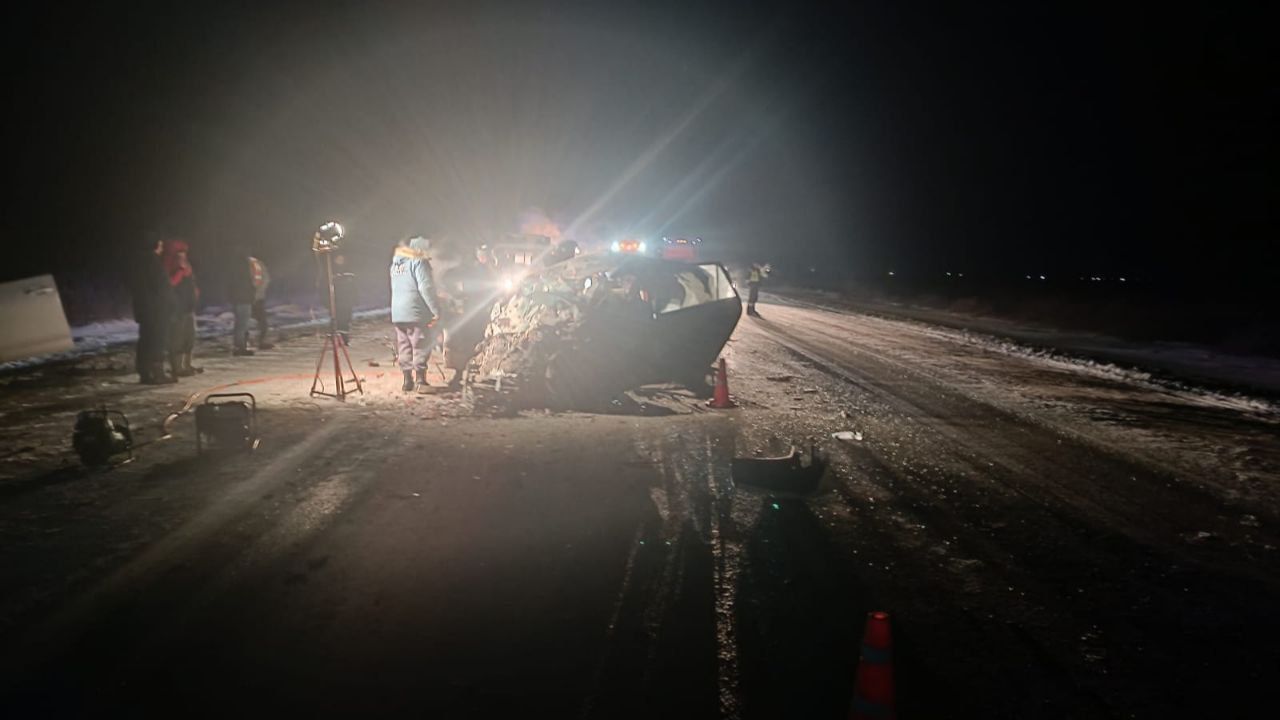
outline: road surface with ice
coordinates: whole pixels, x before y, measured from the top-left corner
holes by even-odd
[[[456,396],[402,396],[382,323],[360,324],[352,351],[368,393],[343,404],[306,397],[318,342],[304,333],[252,358],[230,358],[225,342],[201,341],[204,374],[169,388],[133,385],[123,349],[15,371],[0,378],[0,636],[4,716],[163,712],[168,715],[381,714],[434,716],[841,718],[847,714],[865,613],[876,608],[891,612],[901,717],[1264,717],[1278,679],[1280,452],[1277,409],[1268,402],[1153,381],[1140,373],[1033,351],[971,333],[796,304],[773,304],[743,321],[726,351],[739,410],[711,411],[683,391],[653,387],[621,399],[611,414],[529,413],[513,418],[473,418]],[[261,446],[252,454],[195,456],[189,415],[159,440],[159,419],[210,388],[253,391],[260,401]],[[75,411],[102,402],[127,412],[142,441],[135,461],[104,472],[80,471],[66,447]],[[775,454],[813,439],[832,464],[818,491],[806,496],[770,493],[734,483],[731,458]]]

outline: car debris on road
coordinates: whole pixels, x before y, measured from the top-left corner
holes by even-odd
[[[741,313],[741,302],[726,271],[718,262],[694,265],[631,255],[582,255],[525,278],[510,296],[495,306],[485,336],[468,371],[468,388],[476,402],[520,408],[592,409],[605,405],[619,393],[647,384],[669,382],[684,385],[699,394],[710,393],[709,370],[735,328]]]

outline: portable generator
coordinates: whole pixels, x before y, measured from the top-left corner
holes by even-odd
[[[252,449],[256,444],[256,400],[251,393],[226,393],[208,395],[202,404],[195,407],[195,420],[197,451],[202,453],[206,445],[216,449]]]
[[[97,467],[109,464],[112,458],[126,454],[132,459],[133,440],[128,420],[122,412],[104,408],[81,411],[77,416],[72,439],[73,448],[84,465],[90,467]]]

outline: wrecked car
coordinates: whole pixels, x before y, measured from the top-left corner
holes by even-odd
[[[588,254],[534,272],[494,306],[486,332],[467,370],[467,386],[476,402],[515,408],[591,409],[601,407],[622,392],[645,385],[664,383],[681,384],[701,395],[709,393],[711,367],[735,328],[743,306],[727,272],[720,263],[689,264],[634,255]]]

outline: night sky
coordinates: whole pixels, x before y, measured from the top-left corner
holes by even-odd
[[[1277,123],[1275,61],[1262,17],[1223,3],[1150,13],[1108,5],[837,4],[485,3],[270,5],[133,2],[83,8],[53,4],[6,24],[13,168],[8,189],[5,279],[36,273],[114,273],[123,249],[149,230],[186,235],[206,259],[234,238],[279,262],[305,251],[312,229],[327,218],[343,220],[357,246],[381,257],[395,237],[417,232],[460,238],[514,231],[533,213],[542,212],[576,238],[605,240],[624,233],[701,235],[720,255],[850,268],[850,272],[1123,273],[1185,278],[1204,273],[1274,274],[1276,159],[1269,145]]]

